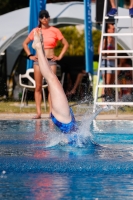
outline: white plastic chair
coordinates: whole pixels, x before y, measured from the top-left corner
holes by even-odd
[[[32,75],[34,74],[34,70],[33,68],[31,69],[27,69],[26,73],[22,75],[21,73],[19,76],[19,83],[22,88],[23,86],[23,89],[21,101],[20,108],[23,106],[23,103],[26,98],[27,92],[27,90],[33,90],[34,92],[36,85],[35,80],[34,80]],[[42,91],[44,104],[45,112],[46,110],[46,101],[45,92],[45,88],[49,87],[48,86],[48,84],[44,83],[46,84],[42,84]],[[22,81],[24,78],[28,79],[28,83],[27,84],[22,82]]]

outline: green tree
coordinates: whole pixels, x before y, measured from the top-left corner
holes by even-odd
[[[94,50],[94,54],[98,54],[98,49],[101,37],[101,31],[97,30],[93,30],[92,33],[93,46]]]
[[[84,34],[84,30],[82,31],[78,31],[76,27],[74,26],[70,26],[66,27],[60,28],[61,31],[64,36],[68,42],[69,43],[69,47],[66,53],[66,55],[71,56],[81,56],[85,54],[85,45]],[[94,30],[92,31],[92,35],[94,50],[94,54],[98,54],[98,48],[100,41],[101,36],[101,32],[98,30]],[[62,47],[61,43],[58,43],[56,50],[56,51],[57,56],[60,52]]]
[[[84,55],[84,35],[83,31],[79,32],[75,26],[70,26],[66,27],[60,28],[61,31],[64,36],[68,42],[69,44],[69,48],[66,53],[66,55],[73,56]],[[61,43],[58,43],[56,50],[56,52],[58,55],[62,47]]]

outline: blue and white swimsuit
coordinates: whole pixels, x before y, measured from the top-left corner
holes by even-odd
[[[66,133],[74,132],[78,129],[77,124],[75,120],[75,118],[72,110],[70,107],[70,111],[72,119],[71,122],[66,124],[58,121],[53,115],[51,112],[51,118],[53,122],[61,131],[62,132],[68,134]]]

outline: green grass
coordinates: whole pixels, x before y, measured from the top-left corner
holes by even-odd
[[[23,107],[20,109],[20,102],[14,101],[15,102],[11,101],[1,101],[0,104],[0,113],[36,113],[36,109],[35,102],[28,102],[28,105]],[[49,107],[47,107],[47,111],[44,113],[48,113],[49,109]],[[43,104],[40,106],[42,106],[42,110],[44,109]]]
[[[31,113],[36,113],[36,108],[35,101],[29,101],[27,106],[25,106],[20,109],[20,101],[10,101],[2,100],[4,101],[0,101],[0,113],[8,114],[12,114],[14,113],[19,114],[17,113],[23,114],[29,113],[33,114]],[[70,107],[72,104],[72,108],[74,113],[77,114],[84,115],[84,114],[88,109],[88,105],[85,105],[84,103],[84,108],[81,104],[80,108],[76,106],[73,106],[73,105],[77,104],[74,102],[69,102]],[[47,107],[47,108],[45,112],[43,102],[41,105],[41,109],[42,113],[47,114],[49,113],[49,109],[48,102],[46,103]]]
[[[30,101],[29,100],[28,105],[23,106],[20,110],[20,101],[10,101],[2,100],[4,101],[0,101],[0,113],[22,113],[20,114],[25,113],[36,113],[36,108],[35,101]],[[43,113],[48,114],[49,112],[49,107],[48,102],[46,103],[47,107],[45,112],[44,108],[44,104],[42,102],[41,107]],[[70,105],[74,104],[74,102],[70,102]],[[75,110],[75,107],[73,107],[73,110]]]
[[[28,102],[28,105],[23,107],[20,110],[20,101],[1,101],[0,104],[0,113],[7,113],[5,114],[12,113],[36,113],[36,109],[35,102],[33,101]],[[79,110],[78,106],[72,106],[74,112],[76,113],[78,109],[78,113],[82,115],[88,110],[89,106],[90,105],[81,104]],[[133,107],[129,106],[124,106],[120,108],[122,108],[121,110],[119,107],[118,111],[118,114],[133,114]],[[49,113],[49,109],[48,102],[47,103],[47,108],[45,112],[43,103],[41,104],[41,108],[43,113],[47,114]],[[104,112],[99,113],[105,115],[111,114],[115,114],[117,112],[114,110],[110,110],[112,111]],[[74,102],[69,102],[69,105],[73,105],[76,103]],[[92,108],[92,105],[91,106]]]

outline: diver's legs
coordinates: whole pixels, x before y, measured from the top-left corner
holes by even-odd
[[[40,39],[39,37],[39,33],[36,33],[35,31],[34,40],[34,45],[37,52],[39,65],[42,75],[46,80],[48,84],[49,88],[49,90],[51,98],[51,103],[52,109],[51,107],[52,113],[58,121],[66,123],[69,123],[71,120],[71,116],[69,107],[67,99],[61,84],[59,81],[57,77],[49,66],[47,59],[44,55],[42,49]]]

